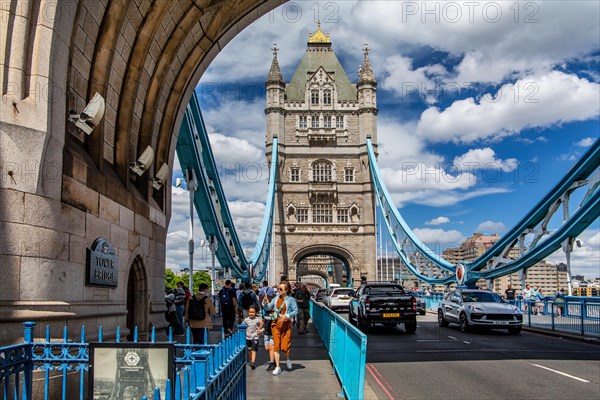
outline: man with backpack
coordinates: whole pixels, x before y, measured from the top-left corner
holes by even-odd
[[[215,316],[215,308],[211,297],[207,295],[208,285],[202,282],[199,286],[199,292],[190,298],[186,310],[185,317],[189,324],[193,338],[193,344],[206,344],[204,340],[205,332],[206,329],[212,329],[212,321],[211,316]]]
[[[227,279],[223,288],[219,292],[219,298],[220,308],[222,316],[223,322],[223,328],[226,334],[229,335],[232,333],[235,322],[237,305],[236,295],[235,288],[231,286],[231,280]]]
[[[242,320],[248,317],[248,312],[249,308],[253,305],[258,309],[260,309],[258,298],[255,292],[251,288],[249,282],[246,282],[244,288],[238,296],[237,300],[238,304],[241,308]]]

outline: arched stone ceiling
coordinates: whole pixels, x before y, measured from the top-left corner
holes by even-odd
[[[88,137],[68,123],[66,147],[78,147],[79,157],[74,157],[71,150],[65,151],[65,174],[77,179],[75,164],[85,162],[87,180],[94,189],[141,212],[148,207],[135,207],[135,203],[155,200],[165,213],[169,214],[170,192],[168,184],[161,200],[148,187],[148,181],[130,175],[128,164],[136,160],[148,145],[155,150],[155,157],[149,173],[154,174],[164,162],[172,168],[176,139],[183,112],[195,86],[211,61],[231,39],[248,25],[283,2],[254,0],[176,0],[83,0],[72,10],[74,17],[71,34],[67,82],[67,109],[82,110],[97,91],[106,99],[106,111],[101,123]],[[120,189],[115,189],[115,183],[122,185],[126,193],[137,192],[137,200],[125,197]]]

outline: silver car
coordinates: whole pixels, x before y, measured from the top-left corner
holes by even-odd
[[[406,293],[411,294],[415,296],[416,302],[417,312],[421,315],[425,315],[426,313],[426,304],[425,300],[416,293],[413,291],[406,291]]]
[[[523,314],[518,308],[504,301],[500,296],[493,292],[485,290],[473,289],[456,289],[446,295],[444,299],[440,302],[438,310],[438,323],[441,328],[447,326],[451,323],[459,324],[461,331],[466,332],[472,327],[481,327],[495,329],[507,329],[510,334],[520,334],[522,327]]]

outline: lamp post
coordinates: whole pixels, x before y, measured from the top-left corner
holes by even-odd
[[[215,290],[215,255],[218,247],[218,243],[216,240],[215,236],[211,236],[209,240],[209,247],[211,251],[211,296],[214,294]]]
[[[188,241],[189,253],[189,267],[190,271],[189,280],[189,288],[190,292],[194,293],[193,282],[193,272],[194,274],[193,266],[194,244],[193,233],[194,235],[194,193],[197,187],[197,184],[194,172],[192,169],[188,169],[187,180],[187,190],[189,191],[190,203],[189,207],[190,211],[190,225]]]

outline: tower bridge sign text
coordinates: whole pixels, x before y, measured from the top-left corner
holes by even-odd
[[[91,248],[87,249],[86,266],[86,285],[91,286],[99,286],[116,288],[118,285],[118,258],[112,245],[108,240],[100,237],[93,242]]]

